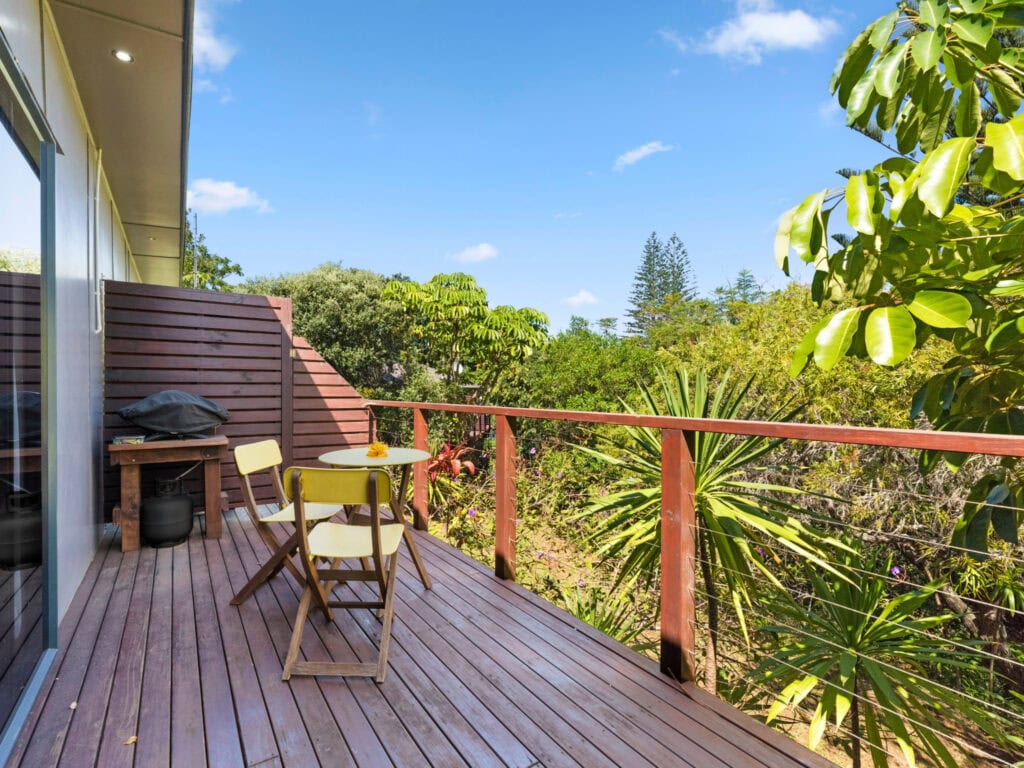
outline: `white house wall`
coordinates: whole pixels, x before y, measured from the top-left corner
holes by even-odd
[[[93,199],[96,186],[96,149],[48,6],[39,0],[0,0],[0,24],[61,148],[56,163],[56,274],[49,277],[56,280],[57,388],[56,416],[59,439],[57,448],[58,592],[59,617],[63,616],[95,552],[102,524],[100,499],[102,456],[102,334],[95,334],[94,288],[97,270],[101,279],[139,280],[131,261],[116,205],[106,184],[100,184],[99,216],[95,217]]]

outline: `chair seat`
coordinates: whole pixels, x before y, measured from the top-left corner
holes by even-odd
[[[336,504],[307,502],[305,506],[305,514],[307,521],[320,521],[330,518],[342,511],[342,505]],[[260,518],[260,523],[295,523],[293,504],[289,503],[277,512]]]
[[[373,556],[372,527],[324,523],[310,530],[308,537],[310,555],[329,559],[340,558],[361,558]],[[380,526],[380,532],[382,555],[391,556],[396,552],[403,537],[404,529],[403,524],[388,524]]]

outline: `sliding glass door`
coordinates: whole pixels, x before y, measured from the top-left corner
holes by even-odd
[[[42,235],[43,211],[40,172],[46,150],[14,90],[9,72],[0,68],[0,732],[9,724],[38,670],[40,660],[52,640],[50,599],[53,571],[46,562],[45,397],[42,333],[45,284]]]

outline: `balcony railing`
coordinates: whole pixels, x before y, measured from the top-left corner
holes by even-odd
[[[695,479],[693,449],[695,435],[704,432],[845,445],[982,454],[995,457],[1024,457],[1024,436],[766,422],[698,419],[626,413],[607,413],[398,401],[370,401],[371,431],[375,430],[374,409],[389,408],[407,409],[412,411],[414,446],[428,450],[428,413],[442,412],[491,418],[494,432],[495,516],[494,562],[496,575],[503,579],[516,579],[516,419],[567,421],[579,424],[645,427],[661,431],[661,474],[660,633],[660,670],[679,681],[696,680],[697,608],[700,591],[697,584],[699,556],[696,539]],[[423,463],[414,467],[414,511],[416,528],[426,529],[429,521],[427,469]],[[993,764],[1011,764],[998,758]]]
[[[388,407],[412,410],[415,448],[428,450],[428,412],[442,412],[492,416],[496,439],[495,454],[496,507],[495,534],[495,574],[503,579],[515,579],[516,549],[516,438],[511,419],[522,418],[661,429],[662,439],[661,584],[660,661],[663,672],[679,680],[695,680],[695,520],[693,458],[691,453],[694,433],[705,432],[867,446],[973,453],[995,456],[1024,457],[1024,436],[942,432],[791,423],[702,419],[646,415],[400,401],[368,401],[369,409]],[[413,467],[415,527],[425,531],[429,522],[427,469],[423,463]]]

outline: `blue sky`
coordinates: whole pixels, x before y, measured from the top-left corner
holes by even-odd
[[[771,255],[776,217],[809,193],[838,182],[834,169],[871,165],[886,156],[880,147],[846,129],[826,90],[834,61],[859,29],[895,5],[878,1],[834,3],[805,0],[622,2],[310,2],[297,6],[266,0],[199,0],[196,23],[196,59],[190,147],[190,200],[212,250],[241,264],[247,276],[302,271],[327,261],[425,280],[438,272],[467,271],[487,290],[491,304],[531,305],[549,313],[553,329],[565,327],[570,316],[622,317],[644,240],[653,229],[665,238],[675,231],[686,244],[701,292],[709,293],[747,267],[769,288],[786,284]]]

